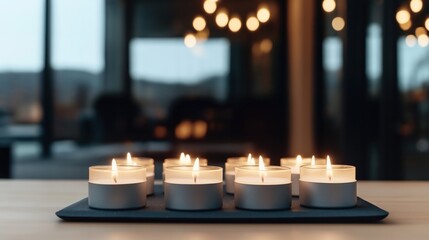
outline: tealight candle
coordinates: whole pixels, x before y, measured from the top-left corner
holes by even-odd
[[[236,157],[228,158],[226,163],[225,164],[225,191],[230,194],[234,194],[235,169],[236,167],[243,166],[247,166],[256,165],[255,159],[253,158],[251,154],[249,154],[247,158],[245,157]],[[264,162],[266,166],[270,164],[270,159],[268,158],[264,158]]]
[[[222,168],[213,166],[199,166],[199,160],[197,158],[193,166],[170,166],[165,168],[164,197],[165,205],[167,209],[176,210],[186,210],[190,211],[201,210],[211,210],[220,209],[222,206],[222,199],[223,195],[222,186],[223,181],[222,176]]]
[[[357,196],[357,191],[355,175],[355,167],[348,165],[332,165],[328,156],[326,165],[314,165],[316,166],[307,165],[301,167],[300,186],[300,204],[305,207],[326,208],[344,208],[356,206]]]
[[[113,158],[111,166],[93,166],[89,168],[89,178],[88,203],[91,208],[104,209],[131,209],[144,207],[146,204],[146,169],[141,166],[117,166],[115,161]]]
[[[288,167],[291,169],[292,178],[292,195],[295,196],[299,196],[299,188],[300,170],[301,166],[306,165],[324,165],[326,161],[322,158],[318,158],[316,159],[313,154],[312,158],[303,158],[299,155],[295,158],[281,158],[281,166]]]
[[[182,151],[180,158],[168,158],[164,160],[163,165],[163,179],[165,179],[165,171],[166,167],[173,166],[192,166],[194,163],[196,159],[191,159],[190,155],[188,154],[185,155]],[[207,159],[199,159],[199,165],[202,166],[207,166]]]
[[[289,167],[269,166],[265,167],[264,162],[260,156],[259,162],[259,166],[246,166],[236,167],[235,188],[234,202],[236,207],[239,208],[253,210],[272,210],[289,209],[291,205],[291,173]]]
[[[133,157],[132,157],[130,153],[127,153],[127,155],[126,159],[116,159],[116,163],[119,165],[138,166],[142,166],[146,168],[146,189],[147,195],[150,195],[154,193],[154,189],[155,169],[154,160],[153,158]]]

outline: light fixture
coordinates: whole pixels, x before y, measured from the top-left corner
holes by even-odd
[[[255,31],[259,28],[259,24],[260,25],[258,20],[255,16],[251,15],[251,17],[250,15],[246,22],[246,25],[249,31]]]
[[[423,7],[423,3],[422,0],[411,0],[410,5],[410,9],[415,13],[417,13],[421,11]]]
[[[417,40],[415,36],[411,34],[409,35],[405,38],[405,43],[406,41],[407,46],[411,47],[415,46]]]
[[[193,23],[192,23],[195,30],[200,31],[204,30],[204,29],[206,26],[206,22],[204,18],[200,16],[198,16],[194,18]]]
[[[217,5],[216,0],[206,0],[203,5],[203,7],[206,13],[211,14],[212,14],[216,11],[217,7]]]
[[[418,43],[420,46],[421,47],[426,47],[429,43],[429,37],[425,34],[421,34],[423,35],[419,35],[417,39]]]
[[[339,31],[343,30],[343,29],[345,26],[345,22],[343,18],[341,17],[335,17],[332,21],[332,26],[335,31]]]
[[[191,48],[195,47],[195,46],[197,42],[197,40],[194,34],[190,33],[186,35],[185,35],[184,39],[184,43],[186,47]]]
[[[404,31],[405,31],[409,30],[412,26],[412,21],[410,20],[403,24],[400,24],[400,28]]]
[[[399,10],[396,14],[396,19],[399,24],[404,24],[409,21],[410,21],[410,14],[407,10],[403,9],[401,10]]]
[[[226,10],[222,9],[221,11],[220,9],[216,16],[215,21],[218,26],[222,28],[228,25],[229,18],[227,13]]]
[[[232,17],[229,21],[228,25],[229,29],[233,32],[238,32],[241,28],[242,24],[240,19],[238,17],[234,16],[235,17]]]
[[[425,26],[428,31],[429,31],[429,17],[428,17],[425,22]]]
[[[265,6],[262,5],[258,10],[257,12],[257,16],[258,20],[262,23],[266,23],[270,18],[270,13],[269,9]]]
[[[416,27],[415,34],[417,37],[421,35],[426,34],[426,29],[423,27],[418,27],[417,29]]]
[[[329,13],[330,12],[334,11],[336,7],[336,2],[333,0],[324,0],[322,4],[322,7],[324,11]]]

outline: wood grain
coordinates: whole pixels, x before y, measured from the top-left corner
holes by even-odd
[[[59,239],[64,240],[73,239],[106,239],[110,240],[123,239],[169,239],[204,240],[221,239],[272,240],[297,239],[301,240],[312,239],[324,240],[351,239],[427,239],[429,235],[429,182],[358,182],[358,195],[391,213],[383,222],[372,224],[170,224],[124,223],[76,223],[64,222],[55,216],[55,212],[87,196],[87,183],[83,181],[47,181],[25,180],[0,180],[0,239]]]

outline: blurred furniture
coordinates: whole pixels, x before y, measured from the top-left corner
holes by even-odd
[[[0,178],[10,178],[11,176],[11,164],[12,160],[11,151],[12,146],[11,142],[3,140],[0,140]]]
[[[356,240],[361,239],[427,239],[427,226],[429,226],[429,182],[359,182],[358,195],[391,213],[383,222],[371,224],[227,224],[218,223],[214,224],[177,224],[155,223],[94,223],[82,222],[76,223],[64,222],[55,216],[55,212],[87,196],[87,181],[30,181],[0,180],[0,188],[2,192],[0,196],[0,225],[2,229],[0,233],[0,239],[63,239],[139,239],[145,236],[151,239],[171,239],[173,233],[175,239],[198,239],[202,240],[221,239],[245,239],[249,240],[264,239],[298,239],[302,240],[313,239],[325,240],[330,239]]]
[[[94,105],[99,133],[100,142],[111,142],[130,141],[135,139],[136,131],[136,121],[140,114],[140,108],[136,102],[129,96],[122,94],[103,94],[95,101]]]

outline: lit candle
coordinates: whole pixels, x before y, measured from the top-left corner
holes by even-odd
[[[326,165],[307,165],[301,167],[300,186],[300,203],[302,206],[319,208],[343,208],[352,207],[356,205],[357,198],[356,189],[355,167],[348,165],[332,165],[329,156],[327,158]]]
[[[256,165],[255,160],[250,153],[247,157],[236,157],[228,158],[225,164],[225,191],[230,194],[234,194],[235,169],[236,167],[241,166],[245,166]],[[270,165],[270,159],[268,158],[264,158],[264,162],[266,165]]]
[[[155,170],[154,159],[152,158],[136,157],[132,157],[130,153],[127,153],[127,157],[124,159],[116,159],[117,164],[119,165],[136,166],[142,166],[146,168],[146,175],[147,181],[146,185],[147,189],[146,188],[147,195],[150,195],[154,193],[154,188]]]
[[[235,193],[234,198],[235,206],[238,208],[253,210],[272,210],[289,209],[291,205],[291,173],[290,168],[275,166],[265,166],[263,159],[259,156],[259,162],[258,166],[242,166],[234,168],[236,172],[235,179]]]
[[[213,166],[200,166],[199,164],[200,160],[197,158],[193,166],[170,166],[165,168],[164,197],[165,205],[167,209],[176,210],[186,210],[190,211],[201,210],[213,210],[222,208],[223,196],[222,185],[223,181],[222,176],[222,168]]]
[[[194,163],[196,159],[192,159],[189,154],[186,154],[182,152],[179,158],[168,158],[164,160],[163,165],[163,179],[165,179],[165,175],[164,177],[165,172],[165,168],[171,166],[192,166]],[[202,159],[204,158],[200,159],[199,160],[199,165],[202,166],[207,166],[207,159]]]
[[[89,168],[88,199],[88,203],[91,208],[104,209],[131,209],[144,207],[146,204],[146,169],[141,166],[127,166],[117,165],[114,158],[111,166],[93,166]]]
[[[319,158],[316,159],[313,154],[312,158],[303,158],[299,155],[298,154],[296,158],[282,158],[281,161],[281,166],[287,167],[291,168],[292,180],[292,195],[295,196],[299,196],[299,186],[300,172],[301,166],[310,164],[313,165],[318,165],[325,164],[325,159]]]

